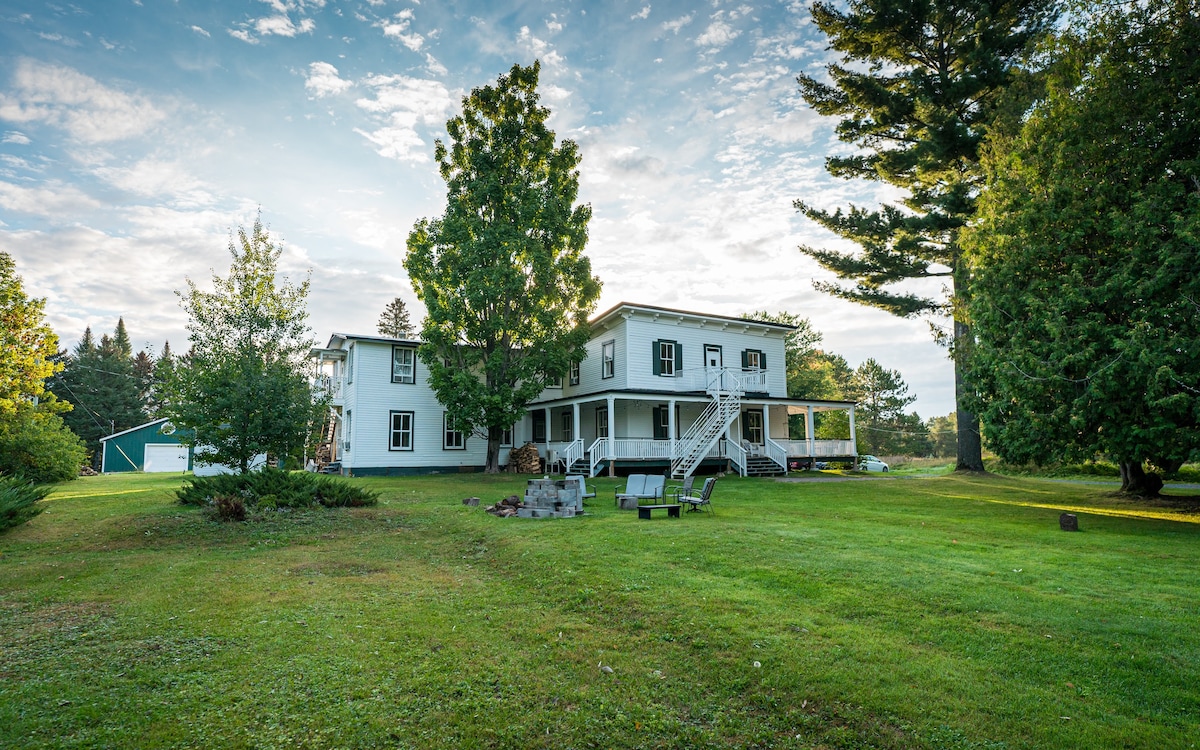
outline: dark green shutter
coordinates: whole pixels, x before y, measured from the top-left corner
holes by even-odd
[[[741,352],[741,365],[742,369],[748,368],[748,354],[746,349]]]
[[[760,351],[759,356],[760,367],[762,370],[766,370],[767,366],[765,357],[765,353]]]
[[[675,375],[679,377],[683,366],[682,346],[677,341],[675,344]]]
[[[661,375],[660,342],[659,340],[652,341],[652,371],[653,375],[657,376]]]

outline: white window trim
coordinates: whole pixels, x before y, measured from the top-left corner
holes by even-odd
[[[601,348],[601,379],[609,379],[615,377],[615,339],[602,343]]]
[[[443,412],[443,450],[465,450],[466,435],[460,431],[451,430],[448,425],[448,413]],[[450,444],[449,439],[452,435],[457,435],[458,438],[455,445]]]
[[[659,366],[660,376],[665,377],[675,377],[675,362],[676,342],[661,340],[658,342],[659,350]]]
[[[393,346],[392,355],[392,370],[391,381],[394,383],[411,384],[415,384],[416,380],[415,376],[416,368],[416,350],[410,347],[397,346]],[[397,355],[401,352],[409,353],[410,361],[407,368],[408,372],[406,376],[402,374],[398,376],[397,371]]]
[[[415,421],[415,414],[411,411],[394,410],[389,412],[389,451],[413,451],[415,447],[414,425]],[[395,426],[395,418],[406,414],[408,418],[408,426],[407,430],[397,430]],[[408,438],[408,447],[397,447],[395,438],[397,433],[404,434],[406,431]]]

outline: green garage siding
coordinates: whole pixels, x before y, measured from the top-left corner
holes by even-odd
[[[161,427],[168,420],[160,419],[102,439],[102,470],[106,473],[141,471],[145,468],[146,445],[181,445],[178,434],[165,435],[160,432]],[[189,451],[187,470],[193,470],[192,458]]]

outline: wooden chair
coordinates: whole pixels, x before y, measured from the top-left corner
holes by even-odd
[[[711,496],[716,483],[716,478],[707,478],[699,495],[686,495],[676,498],[680,504],[686,504],[690,506],[688,512],[701,511],[706,507],[715,515],[711,505]]]

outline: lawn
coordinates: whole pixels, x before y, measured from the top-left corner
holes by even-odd
[[[1200,516],[1168,502],[1148,507],[1114,499],[1096,487],[1013,478],[901,477],[784,483],[727,476],[713,494],[716,513],[646,521],[611,507],[615,480],[601,479],[587,517],[565,520],[498,519],[459,501],[470,494],[491,502],[522,490],[523,478],[472,475],[354,480],[382,493],[378,507],[285,513],[257,523],[219,524],[173,502],[178,478],[134,474],[83,479],[59,486],[40,516],[0,537],[0,747],[368,747],[1185,748],[1200,738]],[[1078,512],[1081,533],[1059,531],[1058,513]]]

